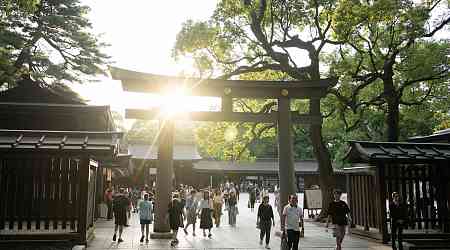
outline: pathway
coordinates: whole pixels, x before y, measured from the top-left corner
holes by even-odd
[[[259,231],[256,227],[256,211],[252,213],[247,207],[248,194],[241,194],[241,199],[239,203],[239,213],[236,227],[232,227],[227,224],[228,218],[226,211],[222,217],[223,224],[218,228],[213,228],[213,236],[211,240],[203,236],[199,228],[196,231],[197,236],[193,237],[190,233],[193,228],[189,228],[189,235],[185,236],[183,230],[179,231],[178,237],[180,242],[177,247],[180,249],[259,249],[263,250],[264,246],[259,245]],[[124,242],[118,244],[112,241],[113,221],[100,220],[96,225],[95,233],[96,237],[92,240],[88,246],[88,250],[124,249],[170,249],[169,240],[151,239],[148,244],[139,242],[141,234],[139,222],[137,214],[132,214],[131,226],[126,228],[123,235]],[[315,250],[330,249],[334,249],[334,239],[330,233],[325,232],[324,228],[317,225],[318,224],[305,221],[305,238],[300,238],[300,249],[311,249]],[[365,249],[380,250],[390,249],[388,246],[372,242],[356,237],[346,236],[342,249],[361,250]],[[278,250],[280,245],[280,238],[276,236],[274,230],[272,230],[271,240],[270,245],[272,249]],[[279,228],[278,215],[275,215],[277,224],[276,227]],[[271,195],[271,204],[274,198]]]

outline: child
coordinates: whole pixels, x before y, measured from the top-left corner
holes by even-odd
[[[144,239],[144,226],[145,228],[146,243],[150,242],[149,241],[148,235],[149,237],[149,226],[152,222],[152,218],[153,208],[152,204],[149,200],[149,194],[145,194],[144,196],[144,200],[140,201],[138,205],[138,206],[140,217],[141,230],[142,234],[140,241],[142,243]]]

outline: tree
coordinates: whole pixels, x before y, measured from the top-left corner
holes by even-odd
[[[433,38],[438,32],[448,26],[450,22],[450,11],[443,1],[425,1],[421,3],[412,0],[394,1],[387,0],[373,1],[365,1],[341,0],[336,8],[335,23],[335,35],[340,41],[345,41],[330,60],[331,64],[330,70],[340,78],[340,84],[333,92],[344,105],[341,110],[344,119],[348,116],[357,115],[360,119],[353,119],[354,123],[346,123],[347,128],[356,127],[367,120],[367,111],[374,110],[386,114],[384,120],[386,129],[385,138],[389,141],[397,141],[401,138],[408,135],[407,131],[402,132],[400,128],[407,129],[408,119],[401,127],[402,117],[401,113],[411,111],[411,106],[424,105],[430,107],[431,103],[447,101],[450,93],[449,83],[450,69],[450,46],[449,39],[438,40]]]
[[[270,79],[279,80],[295,79],[300,80],[317,80],[326,75],[320,70],[320,56],[326,44],[339,44],[339,41],[333,41],[331,37],[331,27],[335,1],[321,1],[317,0],[307,1],[295,0],[291,1],[277,0],[261,0],[255,1],[223,0],[219,3],[211,20],[207,22],[186,22],[177,37],[177,42],[174,49],[174,56],[191,54],[203,74],[213,74],[218,71],[222,72],[220,78],[243,77],[249,74],[259,73],[263,74],[269,72]],[[325,208],[331,200],[331,194],[334,183],[333,171],[329,152],[323,139],[322,125],[310,125],[310,134],[314,153],[319,164],[320,176],[320,184],[323,194],[323,204]],[[304,52],[309,60],[309,65],[302,65],[296,58],[300,52]],[[319,103],[315,101],[312,106],[319,107]]]
[[[89,10],[87,6],[82,6],[78,0],[62,0],[58,1],[46,0],[23,0],[19,1],[0,1],[0,87],[11,87],[23,75],[31,76],[35,79],[50,84],[54,82],[82,82],[92,75],[105,72],[102,67],[107,61],[109,57],[99,50],[106,45],[100,42],[89,30],[92,26],[86,16]]]

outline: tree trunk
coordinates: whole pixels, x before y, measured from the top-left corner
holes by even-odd
[[[335,186],[335,181],[333,169],[330,154],[323,140],[322,133],[322,124],[312,124],[310,127],[310,135],[313,146],[313,150],[316,158],[318,162],[319,174],[319,181],[320,187],[322,194],[322,209],[320,214],[320,218],[325,217],[327,209],[329,205],[333,198],[332,193]],[[315,115],[320,114],[320,99],[315,100],[311,99],[310,106],[310,113]]]
[[[331,161],[329,152],[325,145],[323,141],[322,134],[322,125],[311,125],[311,140],[313,145],[314,153],[318,162],[319,172],[319,181],[320,187],[322,194],[322,209],[320,217],[323,218],[330,202],[331,202],[333,198],[332,193],[335,186],[335,180]]]
[[[398,99],[394,96],[389,96],[387,99],[387,107],[388,107],[386,120],[387,132],[387,138],[389,142],[397,142],[399,139],[399,103]]]
[[[397,142],[399,139],[399,99],[397,93],[394,86],[392,77],[388,77],[383,80],[384,87],[384,91],[386,95],[387,109],[386,126],[387,140],[390,142]]]

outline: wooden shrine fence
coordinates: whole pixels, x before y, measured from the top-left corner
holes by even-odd
[[[93,231],[96,207],[97,183],[97,173],[98,165],[93,156],[105,157],[108,155],[113,156],[115,150],[114,139],[110,139],[112,133],[103,133],[104,137],[98,140],[94,134],[82,133],[81,137],[65,132],[56,132],[49,135],[42,131],[36,132],[29,132],[21,131],[18,136],[11,136],[11,132],[0,129],[0,192],[2,196],[0,203],[0,242],[53,241],[66,241],[75,244],[86,244],[88,238]],[[2,133],[7,133],[9,137],[5,137]]]
[[[409,222],[404,232],[406,238],[421,237],[425,234],[430,235],[435,234],[450,233],[450,171],[449,167],[450,157],[450,144],[386,143],[352,142],[352,147],[348,156],[351,162],[356,163],[365,162],[369,165],[344,169],[347,174],[348,199],[355,227],[351,232],[380,239],[387,243],[390,235],[390,227],[389,204],[392,200],[391,193],[398,192],[407,206]]]

